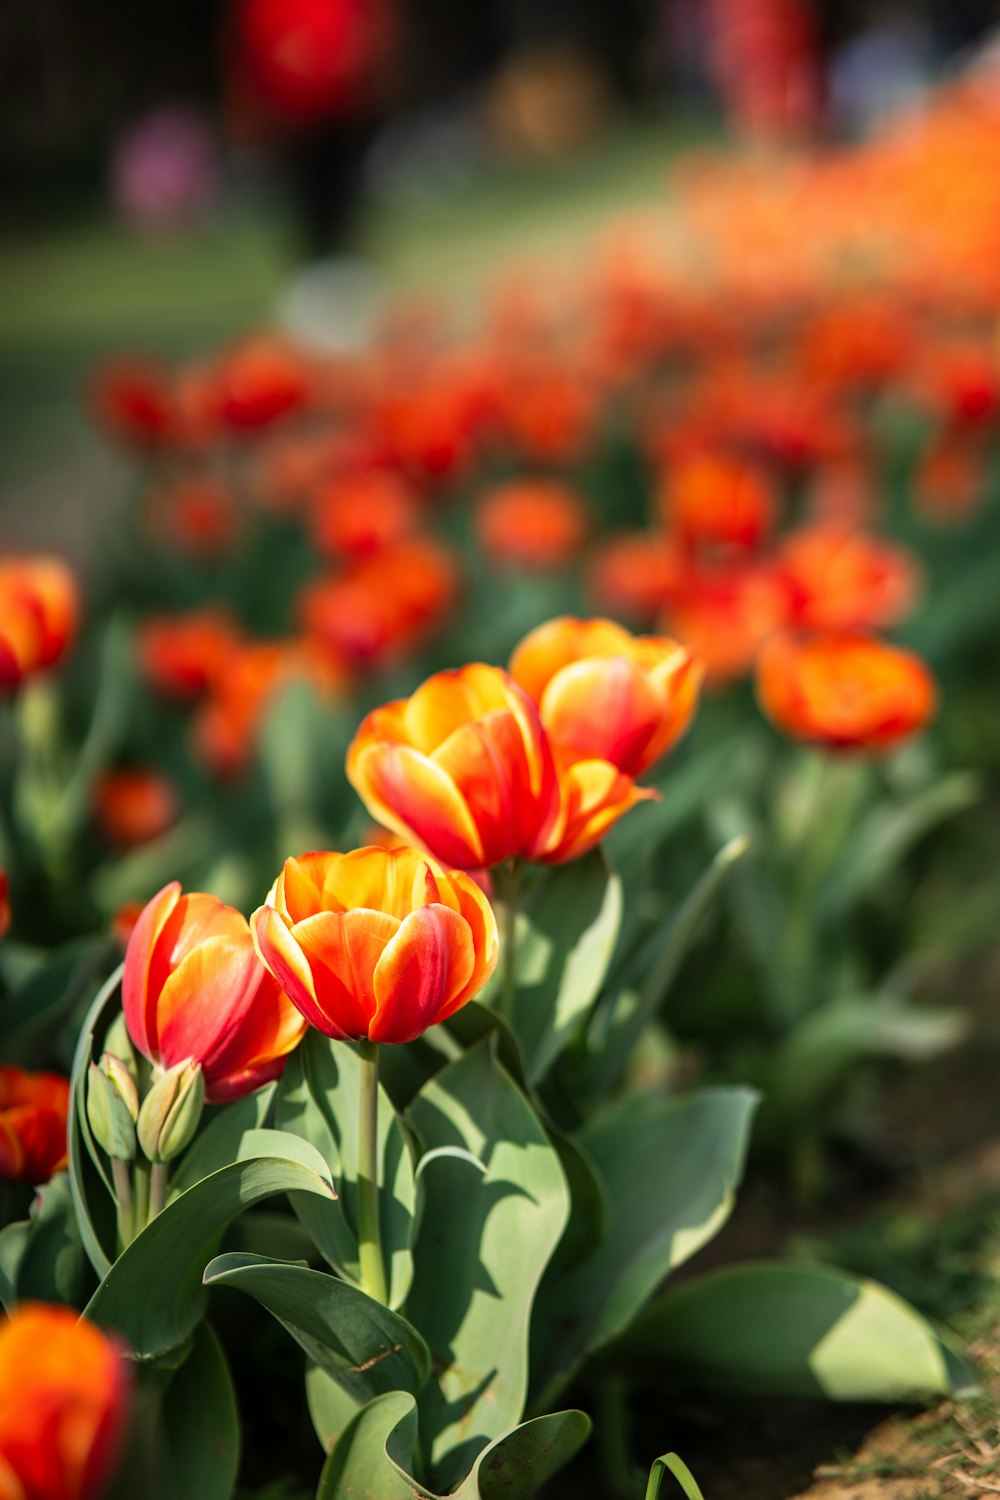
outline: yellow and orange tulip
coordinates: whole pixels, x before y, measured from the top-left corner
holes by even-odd
[[[182,895],[179,882],[171,882],[148,903],[135,924],[127,947],[122,987],[124,1016],[133,1044],[147,1059],[166,1070],[190,1058],[201,1065],[208,1103],[218,1103],[241,1097],[279,1076],[288,1053],[300,1042],[306,1024],[257,956],[245,916],[204,892]]]
[[[447,871],[416,849],[367,847],[345,854],[319,851],[287,860],[267,903],[255,912],[250,921],[259,954],[308,1022],[329,1037],[404,1044],[454,1013],[480,990],[495,968],[498,955],[497,925],[489,902],[469,875]]]
[[[117,1345],[70,1308],[24,1302],[0,1327],[0,1500],[96,1500],[113,1473],[123,1438],[129,1402],[128,1370]]]
[[[347,775],[375,820],[424,847],[445,864],[462,869],[488,868],[514,857],[535,858],[544,847],[559,814],[559,795],[554,760],[534,701],[504,670],[478,663],[432,675],[410,698],[397,700],[368,713],[347,752]]]

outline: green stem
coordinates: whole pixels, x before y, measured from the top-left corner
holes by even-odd
[[[162,1211],[166,1203],[169,1169],[168,1164],[161,1162],[153,1164],[151,1171],[148,1217],[150,1222]]]
[[[520,904],[523,866],[514,859],[507,865],[496,869],[494,877],[498,895],[502,903],[501,953],[502,964],[501,986],[497,1007],[498,1012],[506,1021],[512,1021],[514,1012],[517,974],[517,918]]]
[[[132,1238],[137,1237],[147,1225],[149,1217],[150,1177],[149,1163],[137,1155],[134,1166],[133,1178],[134,1184],[134,1199],[132,1229]]]
[[[363,1039],[359,1044],[361,1063],[359,1096],[358,1165],[357,1181],[358,1196],[360,1282],[362,1289],[376,1301],[386,1305],[388,1296],[381,1240],[378,1170],[378,1044]]]
[[[117,1221],[119,1238],[122,1250],[127,1248],[135,1235],[133,1194],[131,1179],[127,1163],[121,1160],[111,1159],[111,1165],[117,1208]]]

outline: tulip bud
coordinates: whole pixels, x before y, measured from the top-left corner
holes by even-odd
[[[181,1153],[193,1138],[199,1123],[205,1099],[205,1083],[201,1067],[196,1061],[188,1059],[167,1070],[154,1082],[139,1111],[137,1130],[140,1145],[147,1158],[154,1163],[167,1163]]]
[[[130,1161],[135,1157],[136,1141],[135,1123],[139,1110],[138,1096],[135,1083],[122,1061],[105,1051],[98,1065],[91,1062],[88,1073],[87,1109],[88,1120],[95,1139],[113,1160]]]
[[[137,1083],[138,1075],[135,1053],[131,1041],[123,1012],[119,1011],[105,1035],[105,1055],[111,1054],[116,1060],[121,1062]]]

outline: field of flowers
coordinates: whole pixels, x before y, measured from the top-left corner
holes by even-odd
[[[785,1400],[806,1429],[829,1402],[946,1407],[958,1437],[904,1489],[829,1488],[828,1496],[991,1494],[997,1489],[999,1341],[964,1320],[924,1226],[898,1242],[885,1206],[905,1198],[961,1219],[940,1183],[970,1144],[996,1142],[995,858],[1000,757],[1000,109],[984,88],[955,83],[922,115],[861,146],[780,158],[694,150],[675,162],[663,203],[616,225],[551,278],[502,277],[470,321],[425,304],[400,306],[368,348],[334,355],[265,330],[174,365],[126,352],[95,370],[86,397],[93,424],[132,464],[135,500],[105,541],[88,590],[55,555],[0,557],[0,1297],[0,1498],[527,1500],[527,1496],[792,1495],[775,1474],[735,1486],[696,1435],[744,1400]],[[763,1422],[750,1439],[766,1463],[781,1443]],[[982,1272],[967,1246],[955,1276]]]

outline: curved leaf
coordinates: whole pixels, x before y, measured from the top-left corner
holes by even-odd
[[[970,1384],[969,1370],[914,1308],[881,1284],[827,1266],[788,1262],[757,1262],[716,1271],[663,1296],[620,1343],[621,1354],[684,1367],[685,1374],[711,1386],[745,1392],[854,1401],[928,1400]]]
[[[463,1479],[484,1447],[519,1422],[526,1396],[529,1328],[536,1288],[565,1228],[570,1198],[559,1159],[535,1113],[495,1058],[488,1042],[483,1042],[428,1081],[405,1117],[426,1150],[458,1146],[487,1167],[482,1177],[460,1158],[439,1157],[423,1177],[424,1199],[414,1257],[414,1282],[405,1312],[428,1340],[438,1377],[420,1392],[421,1431],[434,1483],[446,1487]]]
[[[87,1071],[92,1058],[95,1034],[102,1026],[106,1013],[116,1001],[124,965],[120,964],[98,993],[85,1020],[77,1045],[71,1072],[67,1129],[67,1149],[69,1182],[82,1243],[97,1275],[102,1278],[110,1269],[115,1246],[114,1195],[102,1158],[92,1138],[86,1111],[86,1089]]]
[[[180,1159],[170,1178],[170,1197],[175,1197],[219,1169],[241,1158],[241,1144],[247,1132],[257,1130],[263,1126],[276,1091],[276,1084],[271,1084],[220,1109],[209,1110],[207,1123],[200,1128],[194,1141]]]
[[[580,1131],[579,1140],[604,1178],[609,1200],[609,1232],[597,1250],[567,1274],[547,1274],[539,1296],[534,1351],[537,1368],[533,1385],[546,1393],[534,1403],[545,1405],[583,1359],[625,1329],[668,1272],[685,1261],[717,1232],[730,1213],[743,1165],[757,1095],[752,1090],[719,1088],[678,1100],[632,1094]]]
[[[244,1254],[223,1254],[212,1261],[203,1273],[205,1285],[229,1285],[254,1297],[286,1328],[314,1364],[327,1371],[358,1405],[390,1390],[418,1391],[429,1373],[430,1357],[424,1339],[406,1320],[345,1281],[307,1267]]]
[[[84,1312],[100,1326],[121,1332],[135,1359],[154,1360],[182,1343],[192,1333],[204,1310],[207,1292],[202,1283],[203,1270],[215,1252],[221,1233],[242,1211],[265,1198],[284,1192],[301,1192],[331,1197],[334,1190],[322,1174],[326,1167],[305,1142],[276,1131],[249,1132],[258,1139],[263,1155],[231,1164],[202,1180],[167,1206],[124,1251],[105,1276]]]
[[[170,1379],[161,1408],[163,1455],[163,1490],[161,1500],[231,1500],[239,1466],[241,1440],[236,1395],[224,1351],[209,1325],[203,1321],[195,1331],[190,1353]]]

